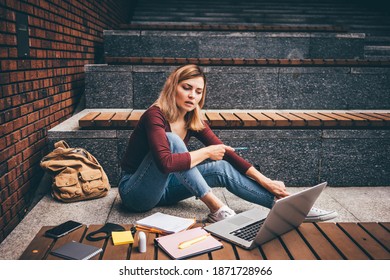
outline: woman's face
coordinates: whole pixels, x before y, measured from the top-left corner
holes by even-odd
[[[186,80],[179,83],[177,87],[176,94],[176,104],[180,111],[184,114],[193,110],[194,110],[202,98],[204,86],[204,79],[201,77],[198,77]]]

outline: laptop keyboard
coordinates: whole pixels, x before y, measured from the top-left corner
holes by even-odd
[[[238,229],[229,233],[231,234],[242,239],[249,241],[253,241],[256,235],[263,223],[264,223],[265,219],[264,219],[254,223]]]

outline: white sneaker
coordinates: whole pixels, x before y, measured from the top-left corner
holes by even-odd
[[[335,211],[329,211],[318,209],[313,207],[308,214],[304,221],[305,222],[317,222],[324,221],[336,218],[338,215],[339,214]]]
[[[208,214],[207,220],[212,223],[231,217],[235,215],[236,215],[235,211],[229,208],[229,207],[225,205],[216,211],[216,212]]]

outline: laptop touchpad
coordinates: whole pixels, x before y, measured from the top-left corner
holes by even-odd
[[[249,218],[241,215],[242,216],[233,217],[227,220],[228,222],[238,226],[251,221],[253,220]]]

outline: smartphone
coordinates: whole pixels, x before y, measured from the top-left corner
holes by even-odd
[[[63,236],[81,227],[82,225],[81,223],[70,220],[68,221],[63,223],[59,225],[54,227],[55,228],[50,229],[45,232],[45,236],[56,238],[62,237]]]

